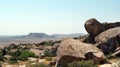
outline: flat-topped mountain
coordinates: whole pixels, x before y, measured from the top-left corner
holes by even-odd
[[[25,36],[29,37],[33,37],[42,38],[49,38],[53,37],[49,35],[44,33],[29,33],[29,34]]]

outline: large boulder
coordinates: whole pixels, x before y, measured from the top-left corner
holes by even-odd
[[[102,27],[101,29],[102,24],[94,18],[92,18],[88,20],[85,22],[85,28],[87,32],[91,35],[95,36],[102,32]]]
[[[103,52],[100,52],[102,51],[95,46],[90,44],[83,43],[78,40],[70,39],[65,39],[67,40],[63,40],[57,50],[57,60],[56,67],[60,66],[65,67],[67,67],[67,64],[73,62],[74,61],[78,61],[90,59],[94,59],[98,61],[98,62],[101,61],[105,60],[105,56],[104,56]]]
[[[106,54],[113,52],[114,52],[114,50],[119,47],[120,47],[120,27],[115,27],[117,28],[108,29],[108,30],[101,33],[97,36],[95,38],[95,42],[97,43],[97,47],[98,47]]]
[[[85,22],[85,28],[89,35],[83,42],[90,43],[95,43],[95,39],[94,41],[95,36],[99,35],[100,33],[109,29],[117,27],[120,27],[120,22],[110,23],[104,22],[106,23],[101,23],[97,20],[94,18],[92,18],[88,20]]]

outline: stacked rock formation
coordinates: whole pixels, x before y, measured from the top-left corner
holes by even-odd
[[[72,62],[74,61],[89,60],[91,59],[98,63],[105,61],[106,61],[105,54],[114,53],[110,56],[115,56],[120,55],[120,22],[110,23],[101,23],[97,20],[94,18],[90,19],[85,22],[85,28],[88,33],[89,34],[87,38],[82,42],[80,40],[70,39],[65,39],[54,49],[57,49],[53,52],[56,52],[57,56],[56,65],[55,67],[68,67],[67,64]]]
[[[101,23],[95,19],[94,18],[87,20],[85,23],[85,28],[89,35],[83,42],[88,43],[96,44],[97,47],[101,49],[104,53],[104,54],[108,54],[113,52],[118,48],[120,47],[120,22],[110,23],[108,23],[104,22],[106,23]]]

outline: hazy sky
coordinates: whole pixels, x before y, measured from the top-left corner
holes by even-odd
[[[30,32],[43,32],[48,34],[63,33],[61,34],[67,33],[65,34],[72,33],[86,33],[85,29],[84,28],[84,23],[86,20],[94,17],[95,18],[102,22],[107,21],[113,22],[114,21],[120,21],[120,0],[0,0],[0,35],[15,35],[19,34],[19,35],[23,34],[27,34]]]

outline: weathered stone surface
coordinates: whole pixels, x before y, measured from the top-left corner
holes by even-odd
[[[83,42],[88,43],[95,43],[95,42],[94,38],[102,32],[103,32],[109,29],[117,27],[120,27],[120,22],[110,23],[108,23],[104,22],[106,23],[101,23],[94,18],[92,18],[88,20],[85,22],[85,28],[89,35]]]
[[[85,22],[85,28],[88,33],[93,36],[95,36],[102,32],[102,27],[101,29],[102,24],[94,18],[92,18],[88,20]]]
[[[102,24],[94,18],[92,18],[86,21],[84,26],[89,35],[83,42],[88,43],[95,43],[94,39],[96,35],[97,35],[102,32],[102,27],[101,29],[102,25]]]
[[[95,46],[90,44],[83,43],[78,40],[70,39],[65,39],[67,40],[63,40],[57,50],[57,58],[58,62],[57,60],[57,65],[65,65],[61,67],[67,67],[67,63],[69,63],[75,61],[85,60],[90,59],[96,59],[97,61],[101,61],[105,60],[105,56],[104,56],[103,52],[100,52],[102,51]]]
[[[103,32],[97,36],[95,37],[95,41],[96,43],[101,42],[107,42],[109,39],[114,38],[120,35],[120,27],[115,27],[117,28],[108,29],[108,30]]]
[[[108,29],[108,30],[103,32],[97,36],[95,38],[95,42],[98,43],[97,46],[98,47],[101,49],[102,49],[102,51],[106,54],[111,53],[109,52],[114,52],[116,48],[120,47],[120,27],[115,27],[117,28]]]

